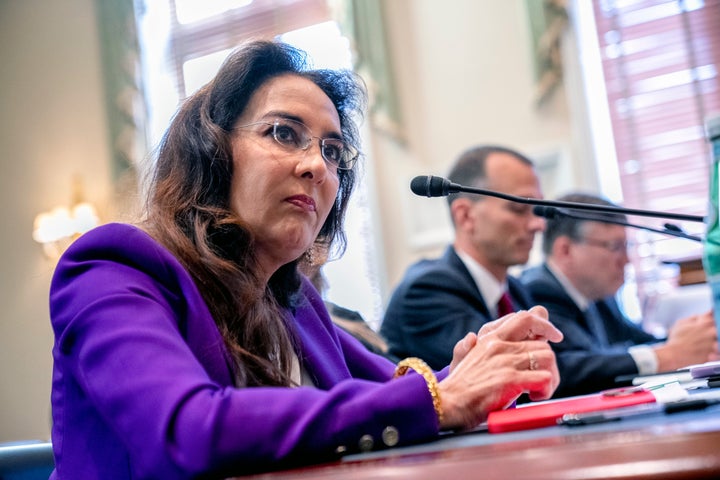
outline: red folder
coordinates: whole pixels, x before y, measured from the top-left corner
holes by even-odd
[[[557,421],[565,414],[593,412],[646,403],[652,403],[656,401],[655,396],[649,391],[639,391],[630,393],[610,395],[603,393],[546,402],[535,405],[522,406],[512,409],[491,412],[488,417],[487,424],[489,433],[499,433],[538,428],[557,425]]]

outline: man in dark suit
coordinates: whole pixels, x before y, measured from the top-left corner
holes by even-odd
[[[433,368],[441,368],[451,361],[453,346],[469,332],[477,332],[482,325],[509,312],[532,307],[531,299],[517,280],[507,275],[507,268],[527,262],[535,235],[544,228],[544,220],[534,215],[530,206],[492,197],[458,193],[447,196],[455,232],[455,241],[440,258],[420,261],[409,268],[390,299],[380,331],[389,344],[391,353],[400,358],[411,356],[421,357]],[[527,157],[513,150],[498,146],[480,146],[467,151],[460,156],[448,176],[451,182],[492,190],[522,197],[541,198],[540,184],[532,163]],[[498,302],[503,299],[502,305],[498,310]]]
[[[548,219],[543,238],[543,249],[546,259],[545,264],[525,271],[521,278],[536,302],[548,308],[550,320],[564,333],[564,341],[553,345],[562,379],[554,397],[591,393],[614,386],[616,376],[646,374],[672,370],[696,363],[700,363],[716,358],[716,333],[711,312],[678,320],[670,331],[667,339],[658,339],[625,317],[618,306],[614,296],[624,282],[624,270],[628,260],[625,226],[599,221],[587,221],[564,216]],[[611,202],[597,196],[577,193],[563,196],[558,200],[613,206]],[[592,213],[592,216],[611,221],[626,222],[625,215],[614,213]]]

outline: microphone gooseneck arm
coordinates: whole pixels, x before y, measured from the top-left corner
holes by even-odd
[[[613,224],[640,229],[694,241],[701,242],[703,238],[686,233],[675,224],[665,224],[665,229],[654,228],[649,226],[634,224],[601,216],[597,216],[590,214],[580,214],[572,212],[568,210],[555,207],[549,207],[537,205],[533,209],[533,213],[538,216],[549,219],[559,217],[566,217],[578,220],[587,221],[594,221]]]
[[[644,210],[592,204],[546,200],[516,196],[479,188],[463,186],[452,182],[442,177],[430,176],[417,176],[411,182],[411,189],[416,195],[431,197],[447,196],[448,194],[462,192],[495,197],[522,204],[537,205],[569,209],[589,210],[594,211],[620,213],[624,214],[704,223],[705,219],[701,216]]]

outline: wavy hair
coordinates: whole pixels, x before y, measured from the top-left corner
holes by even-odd
[[[357,122],[363,115],[367,96],[364,84],[353,72],[342,70],[310,70],[305,53],[286,44],[270,41],[252,41],[238,48],[225,61],[214,79],[186,100],[176,113],[160,144],[155,164],[150,172],[143,225],[150,234],[170,250],[189,271],[208,306],[234,360],[237,386],[270,385],[289,385],[294,343],[293,328],[285,312],[294,306],[300,284],[296,261],[282,266],[265,285],[256,275],[257,265],[252,234],[230,207],[230,195],[233,172],[231,130],[256,90],[267,81],[280,75],[292,74],[312,80],[330,99],[338,112],[343,140],[360,150],[360,140]],[[346,240],[343,229],[344,216],[357,175],[356,166],[351,170],[338,170],[339,189],[333,206],[315,242],[344,250]]]

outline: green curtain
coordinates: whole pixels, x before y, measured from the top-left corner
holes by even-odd
[[[137,190],[137,166],[145,154],[147,144],[145,128],[146,111],[141,83],[139,47],[133,0],[95,0],[100,43],[101,63],[104,86],[107,121],[112,163],[112,179],[118,194],[123,195]]]
[[[367,82],[370,95],[370,118],[373,126],[391,135],[400,141],[404,141],[404,135],[401,116],[397,101],[395,83],[391,60],[388,55],[382,0],[341,0],[339,9],[341,17],[339,23],[343,31],[351,40],[355,56],[355,69]]]
[[[529,20],[535,62],[536,100],[537,104],[541,105],[549,99],[558,86],[562,83],[563,73],[561,46],[562,37],[568,25],[568,14],[563,0],[526,0],[526,8]]]

